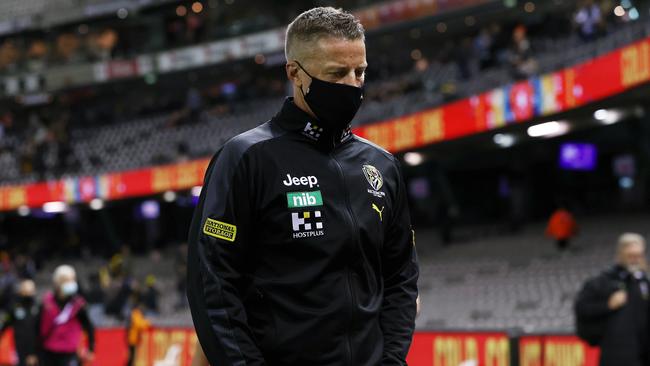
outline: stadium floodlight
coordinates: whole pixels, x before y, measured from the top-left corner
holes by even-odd
[[[495,135],[494,135],[493,139],[494,143],[504,148],[508,148],[514,145],[515,141],[515,139],[514,135],[510,134],[499,133]]]
[[[619,17],[620,17],[624,16],[626,12],[623,6],[619,5],[617,6],[616,6],[614,10],[614,14]]]
[[[202,190],[202,186],[194,186],[193,188],[192,186],[191,192],[192,196],[196,197],[200,196],[201,190]]]
[[[198,14],[199,13],[203,10],[203,6],[201,2],[197,1],[192,4],[191,8],[193,12]]]
[[[103,200],[98,198],[95,198],[90,201],[89,206],[92,210],[101,210],[104,206],[104,202]]]
[[[171,202],[175,201],[176,197],[176,193],[173,191],[165,191],[163,195],[163,200],[166,202]]]
[[[405,154],[404,155],[404,160],[407,164],[411,166],[415,166],[420,164],[424,161],[422,154],[415,152],[409,152]]]
[[[569,126],[566,122],[562,121],[552,121],[535,125],[528,128],[527,133],[530,137],[544,137],[546,138],[559,136],[565,134],[569,131]]]
[[[50,202],[46,202],[43,206],[42,210],[46,213],[58,213],[65,212],[67,209],[67,205],[65,202],[57,201],[54,201]]]
[[[18,215],[24,217],[29,215],[30,213],[31,212],[29,207],[25,205],[22,205],[18,207],[17,210]]]
[[[608,115],[608,111],[605,109],[600,109],[595,112],[594,113],[594,118],[600,121],[602,121],[606,119]]]
[[[622,118],[622,114],[620,111],[603,109],[598,109],[594,114],[594,118],[604,124],[611,124],[619,122]]]
[[[148,219],[155,219],[159,217],[160,213],[160,206],[158,202],[159,201],[151,200],[147,200],[143,202],[142,203],[140,207],[140,211],[143,218]]]

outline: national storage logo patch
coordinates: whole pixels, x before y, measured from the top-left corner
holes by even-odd
[[[287,192],[287,202],[289,208],[298,208],[305,207],[322,206],[323,204],[322,196],[320,191],[313,191],[309,192]]]
[[[236,226],[216,220],[208,218],[205,223],[203,229],[204,234],[232,242],[234,242],[236,235],[237,230]]]

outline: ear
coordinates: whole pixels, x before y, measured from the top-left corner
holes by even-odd
[[[287,77],[292,83],[298,87],[302,87],[302,82],[298,76],[299,69],[297,65],[293,62],[289,62],[285,65],[285,69],[287,76]]]

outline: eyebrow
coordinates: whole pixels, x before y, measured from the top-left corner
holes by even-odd
[[[339,71],[349,70],[349,67],[340,65],[336,65],[338,66],[329,66],[325,67],[326,72]],[[368,67],[367,63],[353,68],[354,69],[364,69]]]

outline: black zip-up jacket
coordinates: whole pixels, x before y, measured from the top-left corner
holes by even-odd
[[[593,340],[601,349],[599,366],[645,366],[650,365],[650,281],[645,274],[637,278],[622,266],[617,265],[604,271],[597,276],[586,281],[578,295],[575,305],[576,318],[578,323],[578,330],[587,333],[586,341]],[[608,302],[611,295],[618,290],[625,290],[627,294],[627,302],[620,308],[616,310],[609,309]]]
[[[0,324],[0,339],[5,330],[12,326],[14,332],[14,343],[19,359],[21,365],[24,364],[26,357],[37,354],[37,342],[38,334],[37,323],[39,307],[33,301],[29,302],[19,302],[12,307],[11,312],[6,313]]]
[[[197,336],[211,365],[266,365],[353,366],[404,365],[413,334],[416,309],[418,267],[404,184],[398,162],[390,153],[346,131],[332,131],[320,125],[288,98],[279,113],[269,122],[235,137],[226,143],[210,162],[190,231],[188,258],[188,296]]]

